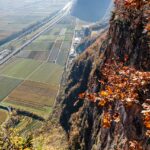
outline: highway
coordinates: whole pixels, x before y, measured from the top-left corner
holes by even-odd
[[[7,56],[3,59],[0,61],[0,65],[1,65],[7,61],[12,57],[22,50],[24,48],[34,41],[36,39],[42,34],[51,28],[55,26],[54,25],[61,21],[70,11],[72,4],[72,2],[68,2],[70,3],[67,3],[67,5],[53,16],[51,20],[47,23],[48,25],[41,31],[40,31],[36,34],[29,40],[27,41],[22,45]]]

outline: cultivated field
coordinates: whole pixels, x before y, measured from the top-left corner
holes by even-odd
[[[32,132],[37,129],[39,129],[42,125],[43,123],[40,121],[33,119],[32,118],[32,122],[28,123],[28,124],[25,128],[21,128],[23,129],[19,132],[24,135],[28,135],[28,133]]]
[[[7,77],[11,77],[20,79],[24,79],[28,77],[28,74],[29,76],[31,72],[32,74],[33,70],[35,70],[41,63],[41,62],[29,59],[15,59],[17,60],[12,63],[5,66],[1,72],[2,75]]]
[[[61,50],[61,46],[63,41],[61,40],[57,40],[54,45],[50,56],[48,62],[55,62],[56,60],[60,50]]]
[[[59,54],[56,62],[58,62],[56,63],[62,66],[64,66],[66,62],[67,56],[68,58],[68,53],[70,49],[71,44],[70,44],[66,42],[65,41],[62,45],[61,50]]]
[[[61,76],[63,71],[63,67],[62,67],[59,65],[51,63],[45,63],[43,64],[42,64],[40,68],[33,73],[32,76],[30,76],[29,80],[33,81],[38,82],[49,84],[56,86],[58,86],[60,82]]]
[[[49,53],[49,51],[29,51],[25,50],[21,52],[16,56],[19,58],[25,58],[28,59],[26,58],[31,59],[42,61],[46,61],[48,57]]]
[[[68,53],[70,49],[72,42],[72,40],[69,40],[73,38],[73,36],[74,30],[72,28],[68,28],[67,32],[66,32],[64,40],[61,46],[61,50],[57,58],[56,62],[60,65],[64,66],[66,62],[67,56],[68,58]]]
[[[61,78],[67,59],[71,45],[74,31],[74,19],[68,16],[64,20],[59,23],[52,29],[43,34],[20,52],[14,57],[13,56],[13,60],[3,66],[0,71],[0,75],[4,78],[8,78],[13,81],[6,82],[4,79],[2,80],[6,86],[2,85],[0,81],[0,95],[2,95],[0,104],[6,107],[10,106],[17,109],[30,112],[46,119],[48,118],[51,112],[59,90],[59,86]],[[27,130],[31,130],[32,128],[36,128],[40,126],[41,122],[37,121],[33,121],[32,119],[26,119],[21,121],[17,127],[19,131],[25,133],[24,129]],[[2,87],[5,87],[5,90],[1,90]],[[18,41],[21,43],[23,41]],[[11,84],[11,86],[7,85]]]
[[[25,48],[25,50],[34,51],[47,51],[51,50],[52,46],[53,46],[53,42],[50,42],[50,39],[45,40],[41,41],[43,40],[39,41],[38,39],[31,44]]]
[[[24,1],[16,0],[3,0],[1,1],[0,2],[0,21],[1,19],[0,26],[0,40],[4,38],[5,38],[13,33],[17,32],[42,19],[46,17],[64,7],[64,5],[70,0],[43,0],[45,1],[37,0],[22,0]]]
[[[8,113],[5,111],[0,109],[0,126],[3,122],[4,124],[4,122],[7,118],[8,117]]]
[[[5,97],[9,95],[9,93],[19,85],[22,81],[20,80],[11,78],[0,76],[0,101],[2,101]]]
[[[30,81],[24,81],[21,85],[16,88],[4,101],[12,103],[16,103],[27,106],[31,107],[36,109],[43,110],[44,107],[48,107],[53,105],[53,100],[56,96],[56,95],[58,88],[57,86],[53,86],[41,83]]]

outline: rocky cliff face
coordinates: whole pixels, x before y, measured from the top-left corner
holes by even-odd
[[[85,51],[76,61],[71,69],[71,72],[68,78],[68,82],[66,86],[65,94],[62,103],[63,108],[61,116],[60,121],[67,133],[70,147],[70,149],[75,150],[79,149],[86,150],[146,150],[150,150],[150,140],[149,135],[146,135],[146,128],[144,124],[143,117],[141,113],[142,109],[142,105],[145,101],[145,99],[150,100],[150,84],[147,85],[147,92],[140,91],[139,94],[140,99],[142,99],[139,104],[135,103],[129,108],[124,106],[121,101],[117,101],[112,103],[112,112],[118,111],[120,115],[120,123],[112,122],[110,127],[106,128],[102,126],[102,120],[104,109],[103,107],[100,107],[96,104],[90,101],[84,100],[79,100],[79,94],[86,91],[96,93],[101,90],[101,84],[98,82],[102,75],[101,70],[106,61],[111,58],[115,59],[119,59],[121,61],[125,61],[125,65],[134,67],[138,70],[145,71],[150,71],[150,51],[148,43],[148,32],[145,28],[148,22],[147,17],[147,10],[149,6],[145,4],[142,8],[140,3],[134,8],[128,8],[129,3],[125,5],[124,0],[119,0],[121,1],[116,1],[116,9],[113,13],[110,22],[110,27],[107,36],[101,35],[94,44]],[[150,109],[150,104],[148,100],[147,104]]]

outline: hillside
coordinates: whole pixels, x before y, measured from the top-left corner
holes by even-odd
[[[115,9],[112,14],[110,22],[110,27],[106,37],[104,38],[99,37],[96,42],[83,53],[75,62],[72,67],[68,76],[63,97],[60,101],[63,109],[60,118],[60,122],[68,135],[69,146],[71,150],[75,150],[79,149],[86,150],[150,150],[150,100],[150,52],[148,35],[149,37],[149,24],[148,20],[149,10],[148,12],[149,6],[148,1],[135,0],[131,1],[117,0],[115,2]]]

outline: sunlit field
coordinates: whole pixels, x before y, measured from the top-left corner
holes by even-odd
[[[46,17],[62,8],[68,1],[69,0],[22,0],[24,1],[18,0],[1,0],[0,3],[0,40],[5,38],[10,35],[21,30]]]

